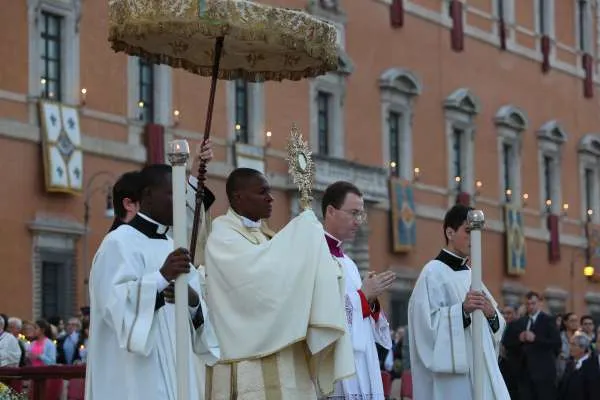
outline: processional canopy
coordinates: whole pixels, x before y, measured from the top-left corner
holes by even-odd
[[[336,46],[336,27],[304,12],[265,5],[250,1],[238,0],[109,0],[110,21],[109,40],[114,50],[142,57],[154,63],[168,65],[204,76],[212,76],[215,62],[215,39],[224,38],[218,74],[219,79],[244,79],[248,81],[293,80],[318,76],[337,69],[338,57]]]

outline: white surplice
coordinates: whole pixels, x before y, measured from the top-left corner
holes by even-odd
[[[473,372],[472,324],[464,329],[462,305],[471,284],[471,269],[456,271],[440,261],[432,260],[425,265],[417,281],[409,302],[408,315],[410,357],[414,400],[446,400],[450,399],[473,400],[511,400],[498,365],[499,345],[505,325],[504,320],[487,288],[483,289],[496,307],[500,328],[494,334],[488,323],[484,325],[483,336],[484,370],[484,399],[474,399],[472,386]]]
[[[384,314],[380,312],[376,321],[373,315],[363,317],[361,297],[359,291],[362,287],[362,281],[356,264],[347,255],[341,257],[335,257],[342,267],[345,280],[345,303],[347,327],[350,335],[354,353],[356,375],[337,383],[335,392],[331,399],[359,400],[384,400],[384,395],[380,367],[376,343],[389,350],[392,346],[389,324]],[[327,233],[326,235],[338,242],[338,248],[342,243]]]
[[[168,254],[174,250],[171,238],[152,238],[131,226],[123,224],[105,237],[94,259],[90,279],[90,338],[88,342],[88,358],[86,378],[86,400],[176,400],[175,351],[175,315],[174,304],[166,304],[155,311],[158,292],[165,282],[159,272]],[[202,354],[214,361],[202,332],[208,327],[206,323],[198,329],[194,329],[190,319],[190,345],[194,352],[190,354],[190,399],[201,399],[195,368],[197,354]],[[193,268],[189,275],[189,285],[200,293],[200,277]],[[200,307],[205,307],[202,297]]]

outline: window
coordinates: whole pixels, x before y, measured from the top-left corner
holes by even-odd
[[[513,188],[512,176],[512,165],[514,162],[514,148],[512,144],[508,143],[503,143],[503,179],[503,191],[508,198],[512,192]]]
[[[521,198],[520,189],[521,184],[520,180],[521,160],[520,153],[522,132],[527,129],[528,121],[524,113],[518,107],[511,105],[506,105],[499,109],[494,119],[498,136],[498,154],[500,162],[500,187],[501,199],[506,202],[517,201]]]
[[[594,186],[595,174],[593,169],[589,168],[585,168],[584,175],[584,192],[585,210],[594,210],[593,200]]]
[[[453,155],[452,159],[453,167],[452,172],[456,182],[456,188],[459,192],[462,191],[462,181],[464,178],[463,174],[464,172],[464,166],[463,141],[464,133],[461,129],[453,128],[452,147]]]
[[[591,29],[591,23],[590,16],[591,18],[589,0],[576,0],[577,4],[576,15],[577,19],[576,23],[577,29],[576,36],[577,34],[577,43],[579,51],[590,53],[592,47],[590,27]]]
[[[400,122],[402,117],[400,113],[394,111],[390,111],[388,117],[389,138],[390,162],[390,168],[393,174],[397,176],[398,174],[400,163]]]
[[[553,167],[554,161],[553,157],[548,155],[543,155],[543,173],[544,185],[543,198],[547,205],[551,206],[554,191],[553,188],[554,172]],[[550,201],[550,204],[547,202]]]
[[[141,58],[139,58],[138,63],[139,73],[138,71],[139,87],[139,101],[138,105],[140,109],[140,120],[146,123],[151,123],[155,122],[154,113],[154,107],[155,103],[154,92],[155,84],[154,69],[154,65]]]
[[[59,288],[61,282],[60,275],[62,265],[60,263],[52,262],[43,262],[42,267],[42,314],[44,318],[55,316],[60,316],[59,303]]]
[[[566,134],[560,125],[555,121],[549,121],[538,130],[539,159],[540,183],[540,200],[542,209],[552,213],[556,213],[560,211],[561,199],[561,182],[560,175],[561,153],[562,145],[566,140]]]
[[[41,268],[40,285],[41,291],[40,295],[41,303],[40,311],[43,318],[48,318],[54,316],[59,316],[64,317],[70,315],[73,311],[72,295],[74,290],[71,270],[72,268],[72,254],[64,254],[45,251],[41,253]]]
[[[248,83],[244,80],[238,78],[235,82],[235,117],[236,141],[247,144],[249,143],[249,108]]]
[[[324,75],[319,76],[310,81],[309,96],[310,124],[310,144],[321,155],[338,158],[343,158],[345,153],[344,132],[344,99],[346,95],[346,78],[354,71],[354,63],[345,50],[345,31],[347,19],[347,15],[343,8],[343,1],[310,1],[306,8],[308,12],[318,18],[326,21],[335,27],[336,31],[337,53],[337,69]],[[335,8],[329,5],[335,3]]]
[[[62,17],[46,12],[42,12],[41,25],[42,23],[40,48],[41,62],[40,81],[42,89],[42,97],[58,101],[62,101],[62,41],[63,19]]]
[[[541,36],[547,36],[554,37],[554,0],[535,0],[534,4],[535,14],[535,20],[536,32]]]
[[[596,224],[600,219],[600,135],[594,134],[587,134],[581,140],[578,151],[581,188],[581,216],[582,220],[591,220]],[[590,215],[587,211],[591,211]]]
[[[474,117],[478,114],[481,107],[478,99],[468,88],[462,88],[455,91],[446,98],[444,102],[446,125],[446,132],[448,155],[448,187],[451,189],[449,194],[454,195],[456,191],[470,193],[474,193],[474,134],[475,130]]]
[[[330,110],[331,94],[321,91],[319,91],[317,95],[318,128],[318,152],[323,155],[329,155],[330,147]]]
[[[506,16],[505,11],[505,7],[504,0],[496,0],[496,13],[498,18],[504,19]]]
[[[538,4],[538,32],[542,35],[544,35],[548,34],[547,23],[546,16],[547,18],[547,10],[546,6],[547,0],[537,0]]]
[[[27,21],[28,81],[28,96],[33,99],[42,98],[49,99],[72,106],[80,104],[80,26],[82,8],[81,4],[82,0],[61,1],[57,0],[36,0],[21,2],[26,4]],[[39,124],[36,102],[29,102],[29,123]]]
[[[384,165],[389,168],[390,173],[408,180],[412,180],[414,171],[412,157],[412,124],[413,106],[422,89],[421,83],[415,74],[408,70],[400,68],[389,68],[381,74],[379,79],[380,95],[382,106],[381,123],[382,153],[384,157]]]

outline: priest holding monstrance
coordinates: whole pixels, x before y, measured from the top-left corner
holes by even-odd
[[[330,254],[325,240],[323,228],[310,208],[309,192],[312,181],[313,167],[309,152],[298,133],[294,131],[288,149],[291,173],[301,189],[301,200],[304,210],[278,233],[271,237],[262,224],[262,220],[270,216],[273,198],[264,175],[253,169],[237,169],[228,177],[226,189],[230,207],[227,214],[215,219],[207,243],[206,251],[207,285],[207,303],[221,352],[221,362],[207,370],[206,400],[213,399],[316,399],[318,395],[331,394],[335,382],[354,374],[354,362],[349,339],[346,333],[343,297],[344,287],[342,271]]]

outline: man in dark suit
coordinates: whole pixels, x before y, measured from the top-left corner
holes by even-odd
[[[570,357],[566,367],[565,372],[560,382],[558,390],[559,394],[559,400],[585,400],[584,393],[584,378],[582,364],[589,358],[590,338],[581,333],[576,333],[570,340]]]
[[[584,400],[596,400],[600,399],[600,355],[597,349],[596,352],[592,352],[587,360],[582,363],[581,372],[583,380],[583,384]]]
[[[75,318],[70,318],[66,327],[66,334],[59,339],[58,340],[56,346],[57,352],[57,356],[56,360],[58,364],[63,364],[70,365],[77,361],[81,360],[80,352],[79,351],[82,344],[80,339],[81,323],[79,319]]]
[[[507,351],[517,357],[516,365],[517,369],[519,398],[523,400],[554,400],[556,396],[556,358],[560,350],[561,342],[555,319],[541,310],[541,298],[536,292],[529,292],[526,296],[527,315],[514,322],[514,327],[506,332],[503,343]]]
[[[510,399],[519,399],[518,392],[518,379],[520,356],[514,349],[507,349],[503,343],[501,346],[499,361],[499,367],[510,395]],[[515,323],[518,316],[516,307],[508,305],[501,310],[506,323],[506,327],[502,338],[504,338],[512,333],[517,327]]]

